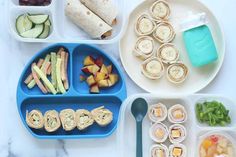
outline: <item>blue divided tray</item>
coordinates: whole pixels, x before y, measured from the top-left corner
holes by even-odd
[[[126,91],[126,87],[124,77],[115,61],[100,49],[94,46],[83,44],[55,44],[42,50],[33,57],[27,65],[22,74],[19,80],[17,91],[17,104],[19,113],[22,120],[25,126],[30,133],[37,138],[46,139],[56,139],[91,138],[99,138],[108,136],[112,134],[117,127],[117,123],[119,116],[120,108],[123,101],[127,96]],[[96,124],[94,124],[86,130],[80,131],[76,128],[70,132],[65,131],[61,128],[55,132],[51,133],[47,132],[43,129],[36,130],[28,127],[26,123],[26,110],[30,111],[34,109],[38,109],[44,114],[47,110],[51,110],[53,109],[59,112],[64,109],[70,108],[75,110],[80,109],[86,109],[90,111],[95,108],[100,106],[104,106],[113,112],[113,119],[112,123],[105,127],[101,127]],[[68,91],[64,94],[53,95],[51,94],[43,94],[37,86],[29,90],[24,83],[25,78],[28,76],[31,71],[31,64],[39,59],[44,57],[51,52],[57,52],[61,47],[65,48],[69,52],[68,71],[68,76],[70,87]],[[83,66],[83,60],[87,55],[91,55],[95,57],[100,56],[104,58],[105,65],[113,64],[113,72],[119,74],[119,80],[117,84],[110,88],[104,89],[100,91],[100,94],[90,94],[88,85],[84,82],[80,82],[81,69]]]

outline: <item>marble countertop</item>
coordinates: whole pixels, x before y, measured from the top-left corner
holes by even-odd
[[[4,14],[2,13],[0,17],[0,48],[1,46],[0,55],[0,84],[2,88],[0,98],[0,157],[62,157],[95,156],[93,155],[106,157],[111,156],[118,156],[117,141],[118,136],[116,132],[111,136],[105,139],[73,140],[38,140],[31,136],[24,127],[20,119],[16,106],[16,90],[18,79],[25,65],[35,52],[47,46],[47,44],[42,44],[22,43],[17,41],[10,36],[7,30],[8,26],[4,19]],[[236,26],[236,19],[234,16],[234,11],[236,7],[235,0],[220,1],[210,0],[202,0],[215,14],[221,23],[225,34],[227,46],[225,60],[223,66],[218,75],[211,84],[200,92],[203,93],[215,93],[230,97],[235,99],[236,81],[236,70],[235,66],[236,54],[235,30]],[[128,95],[145,92],[138,87],[131,81],[126,74],[126,80],[128,89]],[[119,61],[120,64],[118,49],[118,43],[112,45],[102,46],[105,49],[111,53],[112,57]],[[127,1],[128,8],[130,11],[139,0]],[[5,0],[0,0],[0,11],[5,10],[7,6]],[[91,143],[93,144],[91,148]]]

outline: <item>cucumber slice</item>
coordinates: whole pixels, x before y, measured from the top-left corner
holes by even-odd
[[[35,24],[42,24],[48,20],[49,16],[49,15],[40,14],[38,15],[28,15],[29,20],[30,20]]]
[[[44,24],[50,26],[51,26],[51,22],[49,18],[48,19]]]
[[[45,24],[44,25],[44,29],[42,33],[38,36],[38,38],[43,39],[47,38],[49,36],[50,30],[50,26]]]
[[[36,26],[34,28],[24,32],[20,34],[22,37],[27,38],[36,38],[41,35],[44,29],[44,25],[42,24],[38,25],[34,25]]]
[[[16,29],[19,34],[20,34],[31,29],[33,27],[33,23],[29,20],[27,16],[24,14],[25,15],[20,15],[16,20]]]

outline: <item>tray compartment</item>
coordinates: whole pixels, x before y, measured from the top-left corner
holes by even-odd
[[[51,9],[50,9],[46,7],[34,7],[28,6],[20,7],[22,6],[19,6],[12,8],[10,12],[9,22],[10,28],[9,26],[10,31],[14,37],[18,39],[19,40],[26,42],[35,42],[33,41],[43,42],[51,40],[57,36],[56,34],[55,19],[54,15]],[[50,33],[48,37],[44,39],[32,38],[24,38],[19,35],[16,29],[16,20],[18,17],[19,16],[26,13],[35,14],[45,14],[49,15],[49,16],[51,23],[51,28]]]
[[[191,106],[191,102],[188,98],[182,97],[181,98],[175,97],[160,97],[148,96],[148,94],[145,95],[135,96],[130,99],[126,102],[127,104],[125,108],[123,106],[121,113],[122,113],[121,118],[121,125],[119,131],[119,135],[123,135],[122,139],[127,139],[122,143],[122,140],[120,142],[120,149],[123,150],[121,156],[126,156],[128,152],[130,157],[135,157],[136,142],[135,125],[135,121],[131,113],[131,105],[134,100],[139,97],[141,97],[145,98],[148,103],[149,106],[160,102],[166,105],[168,109],[173,105],[177,104],[181,104],[185,107],[188,114],[188,119],[183,125],[186,127],[187,131],[187,136],[186,140],[182,142],[187,148],[187,156],[193,156],[194,149],[196,145],[195,140],[196,142],[196,138],[197,137],[191,136],[195,134],[195,125],[194,121],[191,120],[191,116],[193,113],[193,109]],[[149,116],[146,116],[143,122],[143,156],[151,156],[150,153],[150,147],[156,142],[153,142],[149,136],[149,129],[151,126],[151,122],[148,117]],[[168,128],[171,124],[170,122],[169,122],[164,121],[163,123],[167,125]],[[171,143],[167,140],[164,144],[168,147]]]
[[[89,97],[91,96],[85,97],[66,97],[52,96],[50,97],[35,97],[29,98],[24,100],[19,108],[20,115],[26,127],[35,137],[40,138],[54,139],[77,138],[86,138],[105,137],[111,134],[116,128],[119,114],[120,108],[122,101],[116,97],[109,96],[95,97]],[[84,131],[79,131],[76,127],[74,130],[67,132],[65,131],[61,128],[57,131],[53,133],[48,133],[42,129],[43,130],[38,130],[32,129],[28,127],[25,120],[26,114],[26,110],[30,111],[34,109],[36,109],[40,110],[43,114],[48,110],[56,110],[59,112],[64,109],[68,109],[69,108],[74,110],[81,109],[86,109],[90,111],[91,110],[100,106],[104,106],[113,112],[113,119],[112,123],[105,127],[101,127],[96,124],[93,125],[86,130]]]
[[[45,58],[47,54],[50,54],[50,52],[57,52],[62,46],[67,51],[69,55],[68,64],[68,74],[69,86],[70,86],[68,91],[67,92],[71,90],[71,88],[72,82],[70,78],[72,78],[71,73],[72,75],[71,68],[71,54],[69,48],[68,48],[62,44],[58,44],[44,49],[38,53],[39,55],[31,60],[26,67],[27,67],[23,72],[23,74],[21,78],[19,84],[20,82],[20,88],[25,94],[30,95],[43,95],[47,96],[52,94],[43,94],[39,88],[38,88],[36,84],[35,87],[31,89],[30,90],[24,82],[24,81],[26,78],[31,72],[31,65],[33,62],[37,62],[40,58]],[[63,94],[59,94],[57,95],[61,95]]]
[[[60,37],[61,40],[74,42],[78,42],[85,41],[91,43],[109,43],[117,41],[120,37],[123,30],[123,27],[125,23],[125,19],[124,17],[125,13],[123,12],[124,10],[124,1],[122,0],[116,1],[118,0],[113,0],[119,11],[117,18],[118,23],[114,26],[113,25],[113,29],[112,36],[104,40],[94,39],[92,38],[85,32],[71,21],[65,14],[65,7],[67,2],[68,1],[64,0],[59,3],[56,4],[56,13],[58,16],[63,18],[58,18],[56,19],[56,23],[58,26],[58,33]]]
[[[224,128],[226,129],[232,127],[236,127],[236,115],[233,113],[236,113],[235,103],[231,100],[227,98],[219,96],[203,96],[198,98],[193,101],[194,109],[194,114],[195,118],[193,119],[196,119],[197,126],[204,129],[211,130],[213,128],[220,128],[224,129]],[[229,114],[231,118],[231,124],[229,124],[225,126],[221,127],[222,126],[215,126],[213,127],[209,126],[206,124],[205,123],[203,124],[198,121],[196,117],[196,112],[195,108],[197,103],[202,103],[206,101],[217,101],[223,103],[223,104],[226,108],[227,109],[230,111]]]
[[[90,55],[94,57],[98,57],[99,56],[103,57],[104,61],[106,66],[111,64],[112,66],[113,64],[113,73],[118,74],[119,76],[119,80],[114,86],[100,90],[100,94],[114,94],[120,91],[124,86],[124,82],[120,72],[117,67],[117,66],[112,59],[101,50],[98,48],[91,46],[83,44],[81,44],[74,49],[72,57],[73,58],[72,62],[73,60],[72,66],[73,64],[73,86],[76,91],[82,94],[89,94],[89,87],[86,82],[87,81],[81,82],[79,77],[81,73],[82,74],[84,75],[84,74],[81,70],[81,69],[83,66],[83,61],[86,56]]]

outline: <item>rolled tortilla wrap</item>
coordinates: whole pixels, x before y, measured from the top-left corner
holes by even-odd
[[[71,109],[65,109],[60,112],[60,117],[63,129],[66,131],[70,131],[73,130],[76,126],[76,118],[75,111]]]
[[[76,119],[77,127],[79,130],[83,130],[87,128],[93,124],[94,122],[94,120],[91,113],[87,110],[83,109],[80,109],[76,111]]]
[[[103,106],[96,108],[91,111],[91,113],[96,123],[101,126],[106,126],[112,122],[113,118],[113,113],[109,110],[107,109]]]
[[[30,128],[39,129],[43,128],[44,124],[44,119],[41,111],[37,110],[33,110],[30,112],[29,113],[27,109],[26,114],[26,120],[27,124]]]
[[[84,5],[96,14],[101,18],[107,23],[110,25],[112,25],[116,24],[116,18],[118,13],[118,9],[117,8],[112,1],[113,0],[80,0]]]
[[[58,112],[55,110],[51,110],[47,111],[44,115],[45,126],[44,124],[44,126],[46,131],[49,132],[53,132],[57,130],[58,130],[61,125],[61,122],[60,121]]]
[[[79,0],[67,0],[65,11],[66,16],[68,16],[75,24],[81,28],[86,32],[93,38],[103,39],[109,36],[111,36],[112,32],[112,27],[110,26],[106,23],[99,17],[82,4]]]

